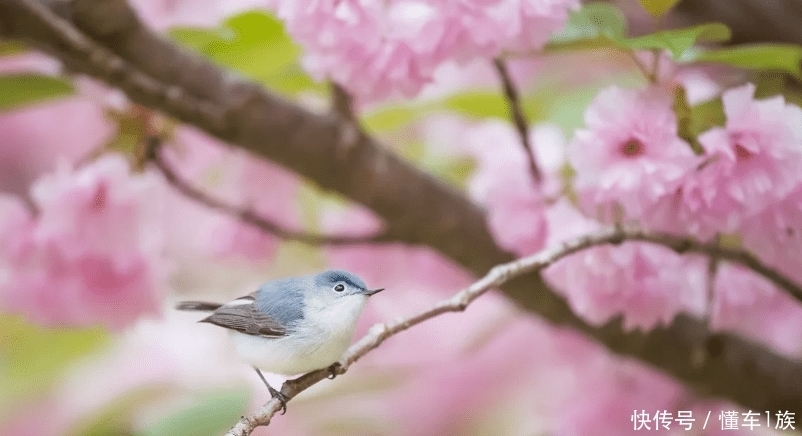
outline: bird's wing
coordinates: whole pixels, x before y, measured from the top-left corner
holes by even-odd
[[[287,335],[287,330],[281,324],[267,315],[257,310],[254,305],[254,297],[250,295],[233,301],[223,306],[216,310],[209,316],[198,322],[206,322],[237,331],[246,334],[270,338],[277,338]]]

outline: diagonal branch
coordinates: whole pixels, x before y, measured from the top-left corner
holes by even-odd
[[[207,60],[178,47],[144,27],[124,0],[73,0],[69,2],[52,2],[67,19],[48,12],[35,0],[0,0],[0,34],[14,38],[21,38],[61,59],[72,70],[85,73],[123,90],[132,101],[159,110],[236,146],[289,168],[329,190],[334,190],[368,207],[384,219],[389,237],[406,244],[426,244],[478,276],[495,266],[513,260],[513,255],[497,247],[487,228],[483,212],[459,192],[399,158],[377,140],[343,122],[340,117],[314,113],[239,78]],[[613,352],[638,359],[674,377],[703,394],[728,398],[755,410],[797,410],[802,404],[802,371],[797,363],[732,335],[711,332],[702,321],[679,315],[671,325],[644,332],[624,330],[620,317],[602,326],[591,325],[574,314],[564,299],[548,287],[537,273],[529,273],[509,281],[502,288],[506,296],[523,308],[555,324],[571,327],[598,341]]]
[[[526,155],[529,168],[532,177],[535,182],[540,182],[541,175],[535,159],[534,150],[531,143],[528,131],[528,127],[523,108],[521,104],[520,97],[504,60],[500,58],[496,58],[493,62],[499,76],[501,80],[504,93],[508,101],[514,124],[519,135],[525,156]]]
[[[328,368],[310,372],[296,379],[285,382],[281,391],[288,400],[293,398],[303,391],[333,374],[338,375],[345,373],[350,366],[366,354],[381,345],[386,339],[425,321],[445,313],[463,311],[477,298],[491,289],[498,287],[523,274],[540,271],[567,256],[592,247],[610,244],[619,244],[626,241],[641,241],[665,246],[680,253],[693,252],[726,259],[744,266],[767,278],[776,284],[793,282],[775,271],[756,266],[748,253],[736,250],[723,249],[716,244],[705,244],[685,238],[680,238],[665,234],[654,234],[637,231],[627,231],[620,229],[612,229],[594,234],[578,238],[555,247],[543,250],[536,254],[494,267],[484,277],[447,299],[443,300],[424,310],[388,323],[380,323],[373,326],[366,335],[346,350],[340,360]],[[273,416],[282,408],[280,402],[274,398],[267,402],[260,411],[253,415],[243,417],[225,436],[248,436],[256,427],[268,425]],[[796,363],[796,372],[802,371],[802,364]],[[800,288],[794,284],[795,290]]]
[[[621,231],[622,240],[639,241],[665,246],[680,254],[687,253],[705,254],[716,261],[726,260],[749,269],[766,278],[779,288],[787,292],[790,296],[798,301],[802,302],[802,287],[778,271],[766,265],[757,257],[747,251],[722,246],[716,239],[711,242],[701,242],[695,239],[687,237],[679,237],[668,234],[637,231]]]
[[[281,225],[261,216],[256,212],[248,208],[229,204],[224,201],[213,197],[193,186],[176,173],[162,155],[161,150],[161,145],[156,137],[149,137],[148,152],[149,161],[155,165],[173,187],[184,195],[210,208],[238,218],[243,222],[250,224],[265,232],[282,239],[296,241],[312,245],[341,245],[375,243],[389,240],[383,231],[376,234],[363,236],[345,236],[323,235],[285,229]]]

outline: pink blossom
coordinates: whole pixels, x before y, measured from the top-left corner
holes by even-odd
[[[32,52],[25,52],[19,54],[5,55],[0,58],[0,73],[6,74],[35,73],[52,76],[58,75],[61,70],[61,65],[59,61],[42,53]]]
[[[131,175],[124,158],[109,155],[78,171],[63,167],[37,181],[31,192],[38,214],[35,218],[22,213],[18,204],[11,213],[6,213],[1,234],[7,242],[0,252],[0,299],[7,310],[23,313],[37,322],[49,325],[90,325],[98,323],[118,329],[129,324],[145,313],[156,313],[163,290],[160,281],[163,273],[159,263],[161,240],[159,221],[159,204],[156,180],[148,175]]]
[[[745,336],[765,343],[780,352],[796,357],[802,354],[802,344],[799,340],[802,335],[802,306],[785,292],[778,289],[766,279],[744,268],[725,263],[719,266],[715,284],[715,295],[713,299],[710,324],[713,329],[734,331]]]
[[[547,246],[552,247],[579,237],[585,236],[597,231],[601,230],[603,226],[597,221],[590,219],[583,215],[570,201],[563,197],[561,198],[548,208],[546,212],[547,221],[550,229],[547,241]]]
[[[255,158],[243,151],[232,151],[216,140],[193,129],[181,127],[176,134],[177,151],[171,150],[165,154],[173,169],[186,181],[209,196],[230,205],[249,208],[259,215],[285,228],[297,230],[300,212],[297,202],[299,183],[297,176],[271,162]],[[193,238],[201,237],[196,248],[214,253],[222,258],[243,258],[255,261],[263,261],[272,257],[278,248],[280,239],[230,214],[210,210],[204,206],[203,219],[194,223],[199,225]],[[185,207],[180,207],[174,212],[180,214]],[[176,226],[186,226],[182,221]],[[195,206],[185,205],[196,210]]]
[[[670,322],[676,314],[683,311],[701,315],[706,307],[705,293],[706,275],[705,263],[700,257],[679,255],[665,247],[637,242],[628,242],[617,246],[601,246],[588,249],[562,259],[544,271],[544,278],[560,292],[567,296],[569,303],[575,312],[593,324],[602,324],[618,314],[623,314],[625,329],[639,327],[645,330]],[[551,206],[547,212],[549,232],[548,246],[551,247],[598,231],[603,225],[584,216],[564,198]]]
[[[786,196],[802,179],[802,108],[785,103],[783,97],[779,96],[759,101],[753,99],[755,85],[748,84],[726,91],[722,97],[727,120],[725,128],[716,128],[703,134],[700,139],[706,150],[715,160],[706,166],[700,177],[708,177],[712,180],[700,182],[699,195],[710,209],[719,210],[743,209],[749,215]]]
[[[538,49],[544,45],[549,34],[563,26],[570,10],[579,6],[576,0],[486,0],[456,3],[440,0],[410,0],[379,2],[319,0],[303,3],[287,0],[273,1],[278,16],[285,21],[288,32],[306,48],[305,66],[319,78],[329,78],[346,86],[361,99],[380,99],[396,91],[409,97],[418,93],[423,85],[431,81],[436,68],[448,59],[467,60],[478,57],[492,57],[504,50]]]
[[[613,368],[611,364],[584,374],[577,391],[578,397],[567,404],[565,409],[560,411],[560,421],[554,434],[560,436],[577,436],[594,434],[605,435],[637,435],[650,429],[649,434],[674,434],[669,431],[679,428],[673,418],[683,392],[682,388],[673,381],[662,375],[638,366],[626,364]],[[668,430],[662,420],[659,424],[659,430],[652,420],[657,412],[665,410],[673,416],[665,419]],[[650,416],[649,420],[633,421],[633,414],[644,411]],[[639,427],[641,421],[646,425]]]
[[[88,101],[77,98],[72,98],[41,105],[35,105],[0,113],[0,192],[24,194],[31,182],[44,172],[54,170],[57,161],[62,158],[74,163],[95,147],[99,146],[112,134],[112,127],[104,115],[102,108]]]
[[[662,204],[649,220],[651,226],[670,231],[688,231],[706,238],[717,232],[734,232],[742,221],[786,197],[802,180],[802,109],[784,102],[781,96],[759,101],[753,100],[755,85],[748,84],[725,92],[722,98],[727,119],[725,127],[710,130],[698,137],[706,152],[704,161],[697,170],[688,175],[674,191],[663,199]]]
[[[677,126],[670,96],[661,89],[652,88],[641,91],[611,87],[600,92],[586,110],[584,117],[586,128],[577,131],[569,146],[569,160],[576,171],[575,188],[580,198],[583,209],[592,216],[596,216],[605,221],[615,221],[640,218],[647,209],[668,193],[673,191],[688,171],[692,169],[697,160],[689,146],[677,136]]]
[[[543,180],[539,184],[534,181],[519,137],[511,125],[500,121],[489,121],[467,130],[462,138],[466,148],[477,160],[477,167],[469,180],[468,187],[470,195],[487,209],[487,218],[489,227],[499,245],[520,255],[531,254],[543,248],[547,237],[547,223],[545,215],[544,193],[558,193],[561,187],[558,175],[563,159],[564,142],[558,129],[545,125],[533,130],[529,135]]]
[[[798,282],[802,283],[802,272],[799,267],[798,259],[802,258],[802,184],[785,198],[766,207],[763,211],[744,220],[738,229],[745,247],[753,252],[765,263],[779,270]]]
[[[557,289],[565,294],[573,310],[591,323],[600,324],[619,314],[623,314],[625,328],[630,329],[637,327],[648,330],[659,324],[668,324],[681,310],[699,314],[705,308],[705,264],[695,257],[683,257],[664,247],[629,241],[619,246],[600,246],[577,253],[559,261],[544,271],[544,277]]]

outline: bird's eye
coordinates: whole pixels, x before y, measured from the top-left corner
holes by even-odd
[[[342,284],[338,284],[332,289],[337,292],[342,292],[345,290],[345,286]]]

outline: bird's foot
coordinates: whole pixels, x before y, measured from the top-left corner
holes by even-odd
[[[275,389],[267,382],[265,378],[261,372],[258,368],[254,367],[254,368],[261,379],[269,391],[272,397],[279,401],[281,406],[279,410],[281,410],[282,415],[286,413],[286,404],[288,400],[287,396]]]
[[[340,370],[342,366],[339,362],[335,362],[327,368],[329,375],[326,377],[329,379],[333,379],[338,375]]]
[[[269,391],[272,397],[276,399],[280,402],[280,409],[282,415],[286,413],[286,405],[288,398],[284,394],[268,385],[267,386]]]

